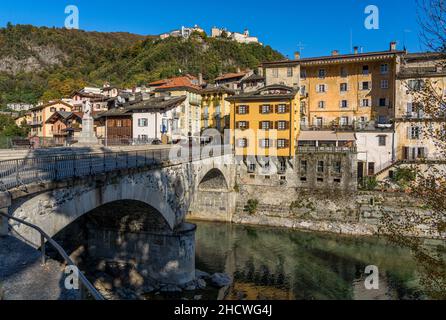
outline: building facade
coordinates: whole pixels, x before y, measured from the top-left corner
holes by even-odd
[[[71,112],[73,108],[72,105],[60,100],[44,104],[42,104],[30,109],[32,120],[30,124],[31,128],[30,136],[47,137],[52,137],[51,124],[47,123],[48,119],[56,112]]]
[[[225,129],[230,129],[230,108],[231,110],[230,102],[225,99],[234,95],[235,91],[228,89],[225,87],[209,87],[202,90],[201,93],[202,98],[201,119],[201,126],[202,130],[212,128],[217,130],[223,133]]]
[[[299,95],[297,91],[290,87],[279,85],[267,86],[253,93],[245,93],[233,96],[225,99],[231,103],[231,110],[230,125],[232,138],[231,142],[234,148],[235,155],[238,157],[274,157],[289,158],[294,157],[295,151],[295,143],[299,130],[298,124],[299,120],[298,103],[299,105]]]
[[[440,108],[439,101],[430,101],[425,96],[427,92],[425,89],[427,85],[432,90],[432,94],[436,94],[438,98],[444,97],[446,93],[446,71],[443,67],[445,62],[444,56],[433,53],[419,53],[417,54],[407,54],[403,56],[400,67],[397,74],[396,87],[397,101],[395,119],[395,128],[398,141],[396,148],[397,159],[405,161],[427,160],[444,160],[444,146],[435,138],[437,130],[444,130],[446,122],[446,113],[443,111],[432,117],[432,112],[425,112],[425,105],[429,103],[435,105],[434,108]]]

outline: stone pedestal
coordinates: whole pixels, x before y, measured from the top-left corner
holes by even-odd
[[[83,145],[98,145],[99,141],[96,136],[94,130],[94,120],[91,116],[85,115],[84,116],[82,120],[82,129],[81,134],[78,140],[78,144]]]

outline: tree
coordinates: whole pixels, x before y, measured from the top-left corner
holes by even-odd
[[[396,179],[408,186],[409,194],[419,202],[430,213],[407,211],[398,219],[384,212],[380,228],[392,242],[410,249],[419,266],[421,284],[429,297],[435,299],[446,299],[446,246],[444,240],[434,246],[426,244],[424,239],[409,236],[422,226],[427,227],[432,237],[444,237],[446,233],[446,170],[440,166],[417,164],[414,168],[414,173],[402,169],[397,172]],[[423,109],[425,116],[423,122],[423,135],[429,136],[434,142],[442,160],[446,160],[446,103],[442,89],[435,80],[420,79],[420,85],[415,87],[407,85],[407,89],[414,99],[413,105]],[[438,53],[437,67],[445,70],[446,52],[446,4],[444,0],[418,0],[418,19],[422,30],[421,38],[427,48],[432,51]]]

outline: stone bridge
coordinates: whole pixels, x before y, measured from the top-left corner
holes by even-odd
[[[102,249],[95,245],[98,253],[107,254],[111,245],[118,246],[126,235],[119,231],[141,231],[151,235],[149,240],[126,239],[126,246],[140,249],[141,255],[133,251],[134,256],[141,256],[141,264],[150,264],[149,276],[168,282],[183,283],[193,280],[195,271],[194,258],[194,226],[185,222],[186,215],[190,213],[199,216],[201,211],[214,210],[219,215],[231,215],[235,206],[235,168],[232,155],[211,151],[204,154],[201,149],[198,153],[182,156],[185,150],[172,148],[158,152],[152,151],[140,151],[119,153],[104,153],[11,160],[0,162],[0,178],[4,191],[0,193],[0,207],[3,212],[38,226],[51,236],[56,236],[77,220],[99,208],[108,206],[105,215],[101,219],[108,229],[99,231],[98,239],[108,234],[110,243]],[[17,223],[9,222],[4,217],[0,221],[0,235],[10,234],[25,241],[37,248],[40,244],[40,235],[29,228]],[[144,205],[147,213],[147,219],[139,217],[126,220],[126,226],[122,225],[123,216],[113,208],[113,204],[123,200]],[[110,239],[110,226],[115,226],[113,235],[117,238]],[[144,227],[134,227],[139,224]]]

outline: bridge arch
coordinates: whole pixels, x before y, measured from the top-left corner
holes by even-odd
[[[178,197],[178,199],[187,202],[183,193],[187,188],[179,178],[169,182],[163,180],[161,176],[149,185],[140,179],[132,179],[124,178],[117,182],[113,182],[96,185],[79,185],[58,189],[19,199],[10,207],[10,213],[42,228],[48,235],[53,236],[79,218],[99,207],[118,201],[127,200],[141,202],[158,211],[172,231],[182,220],[179,203],[173,201],[172,198]],[[40,238],[28,228],[13,224],[15,232],[28,241],[35,245],[39,244]],[[171,193],[167,185],[178,191]]]
[[[227,180],[225,176],[221,170],[217,168],[212,168],[204,174],[202,178],[199,180],[198,189],[201,190],[228,190],[229,186]]]

